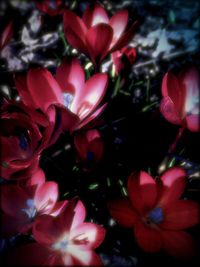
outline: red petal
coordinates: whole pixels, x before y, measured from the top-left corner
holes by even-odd
[[[184,169],[180,167],[173,167],[165,172],[161,177],[160,180],[161,178],[162,185],[158,188],[159,190],[159,197],[158,195],[159,201],[159,205],[163,206],[164,205],[165,206],[177,200],[183,193],[185,189],[186,185],[186,174]]]
[[[135,225],[134,229],[135,237],[139,245],[144,251],[152,253],[160,250],[162,245],[161,236],[161,235],[160,231],[157,230],[148,226],[141,222],[139,222]]]
[[[200,212],[199,205],[196,203],[192,201],[186,200],[180,200],[173,202],[171,205],[167,206],[164,210],[164,221],[160,226],[165,229],[174,230],[180,230],[191,227],[199,223],[200,221]]]
[[[36,105],[36,108],[40,108],[45,113],[50,105],[59,103],[63,104],[63,98],[60,87],[49,71],[45,69],[33,69],[28,72],[28,80],[27,78],[28,88],[31,96]]]
[[[128,183],[128,194],[133,206],[135,207],[138,212],[143,213],[149,211],[149,209],[152,209],[155,205],[157,194],[157,189],[155,180],[147,173],[143,171],[139,172],[141,173],[133,173],[129,176]]]
[[[106,74],[100,73],[94,75],[88,80],[87,80],[81,94],[74,99],[73,106],[78,108],[77,113],[81,119],[85,118],[86,116],[96,109],[96,108],[104,97],[106,90],[108,78]]]
[[[83,21],[71,11],[68,10],[64,12],[64,30],[65,36],[67,40],[71,45],[73,47],[79,50],[84,53],[87,53],[87,48],[85,42],[85,37],[87,30],[87,29]]]
[[[75,96],[80,95],[84,85],[85,81],[85,76],[84,71],[78,60],[73,58],[66,58],[66,59],[62,61],[61,65],[57,68],[56,75],[56,79],[58,82],[63,92],[68,92],[69,84],[74,86],[75,92],[69,92],[70,93],[75,94]]]
[[[101,227],[98,225],[91,223],[83,223],[78,226],[70,231],[70,239],[73,244],[79,247],[79,249],[84,250],[88,250],[97,248],[103,241],[105,237],[105,229]]]
[[[2,186],[1,193],[1,206],[4,212],[11,216],[17,217],[21,215],[22,215],[22,209],[26,208],[26,201],[30,198],[22,188],[16,185],[4,185],[6,186]]]
[[[133,226],[138,218],[138,216],[136,212],[134,210],[129,200],[127,199],[121,199],[117,200],[114,200],[109,202],[108,205],[109,210],[111,215],[118,223],[124,227],[129,228]]]
[[[69,132],[73,131],[78,124],[79,123],[79,119],[77,115],[71,112],[71,111],[64,107],[60,107],[61,116],[61,120],[62,130],[65,131],[71,131]]]
[[[107,55],[109,47],[113,37],[113,31],[111,27],[109,25],[105,24],[97,24],[89,29],[86,36],[86,40],[88,47],[89,54],[93,62],[93,63],[98,65],[104,58]],[[103,39],[102,37],[103,35]]]
[[[13,22],[11,21],[5,28],[3,32],[0,37],[0,51],[9,43],[13,35]]]
[[[165,118],[167,120],[171,123],[179,125],[183,123],[182,122],[181,114],[179,114],[177,108],[169,97],[164,97],[161,102],[160,107],[160,111]]]
[[[63,201],[56,202],[53,208],[50,213],[50,215],[55,217],[59,215],[65,208],[68,202],[67,200]]]
[[[97,24],[101,23],[105,23],[105,24],[109,23],[109,19],[107,14],[103,7],[97,3],[93,4],[95,5],[89,5],[85,11],[83,15],[83,20],[88,28],[89,28]]]
[[[197,115],[187,115],[186,117],[186,121],[187,127],[190,131],[195,132],[199,132],[200,130],[200,116],[199,114]]]
[[[53,182],[47,182],[38,187],[35,193],[34,200],[34,202],[35,206],[40,214],[49,213],[55,204],[58,198],[58,187],[57,183]]]
[[[169,254],[171,255],[182,259],[194,256],[196,249],[194,241],[191,235],[183,231],[162,231],[161,233],[162,237],[162,241],[163,245],[162,246],[165,251]]]
[[[110,23],[109,23],[113,30],[113,34],[112,47],[116,42],[120,37],[121,37],[123,33],[126,28],[128,21],[128,12],[125,10],[120,10],[114,14],[110,20]]]
[[[32,175],[30,179],[27,180],[26,185],[26,186],[30,186],[35,185],[39,186],[45,183],[45,174],[43,170],[39,168],[38,169],[33,175]]]

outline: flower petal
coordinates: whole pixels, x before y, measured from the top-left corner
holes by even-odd
[[[181,116],[178,112],[177,108],[176,107],[172,101],[169,97],[164,97],[161,102],[160,107],[160,111],[166,120],[168,120],[170,123],[180,125],[182,124],[182,120]]]
[[[157,193],[157,189],[155,180],[147,173],[143,171],[142,171],[138,173],[133,173],[129,176],[128,183],[128,193],[132,204],[139,213],[143,214],[143,213],[148,211],[154,207],[156,201]]]
[[[163,245],[162,246],[165,251],[169,254],[171,255],[182,259],[187,258],[193,257],[196,251],[196,247],[193,239],[191,235],[183,231],[162,231],[161,233],[162,237],[162,241]]]
[[[109,25],[101,23],[94,26],[89,29],[86,36],[86,40],[88,48],[89,54],[94,64],[97,65],[102,61],[107,54],[108,52],[109,47],[113,37],[113,31],[111,27]],[[103,36],[104,38],[101,37]]]
[[[75,228],[84,222],[84,221],[86,217],[86,211],[85,207],[82,202],[83,201],[78,200],[78,201],[74,210],[75,212],[73,219],[73,220],[72,224],[71,229]]]
[[[38,169],[31,177],[31,178],[26,181],[26,186],[30,186],[35,185],[39,186],[45,183],[45,174],[43,170],[39,168]]]
[[[187,127],[190,131],[195,132],[199,132],[200,130],[200,116],[199,114],[197,115],[187,115],[186,117],[186,121]]]
[[[36,108],[39,108],[45,113],[50,105],[59,103],[63,104],[63,98],[60,87],[52,75],[48,70],[44,69],[33,69],[28,72],[28,77],[27,82],[29,91],[32,98],[36,105],[35,109]]]
[[[0,51],[9,43],[13,35],[13,23],[14,22],[10,21],[3,31],[1,35],[0,36]]]
[[[183,193],[185,189],[186,185],[186,173],[184,169],[180,167],[174,167],[169,169],[161,176],[161,178],[160,179],[162,184],[158,188],[158,201],[159,205],[164,206],[165,206],[177,200]]]
[[[36,208],[40,214],[48,213],[52,209],[56,202],[58,198],[58,187],[57,183],[53,182],[46,182],[36,189],[36,190],[34,198],[34,203]]]
[[[118,39],[122,36],[123,33],[126,28],[128,21],[128,11],[126,10],[121,10],[117,12],[111,18],[109,23],[113,30],[113,36],[112,45],[114,45]]]
[[[85,41],[85,37],[87,30],[87,29],[83,21],[71,11],[68,10],[64,12],[64,30],[65,36],[67,40],[71,45],[73,47],[86,54],[87,54],[87,49]]]
[[[108,208],[111,215],[117,222],[118,223],[124,227],[129,228],[133,226],[138,218],[138,216],[134,209],[133,208],[129,200],[127,199],[117,199],[119,200],[114,200],[109,202],[108,204]]]
[[[164,222],[159,226],[165,229],[174,230],[180,230],[191,227],[199,223],[200,221],[200,211],[198,203],[192,201],[186,200],[180,200],[173,202],[171,205],[167,206],[164,210]]]
[[[135,237],[137,241],[137,242],[139,245],[144,251],[152,253],[155,252],[159,251],[161,248],[162,244],[160,231],[145,225],[144,223],[140,222],[139,222],[135,225],[134,230]]]
[[[97,24],[101,23],[105,23],[105,24],[109,23],[109,19],[107,14],[105,10],[100,4],[96,3],[93,5],[89,5],[85,11],[83,15],[83,20],[88,28],[89,28]]]

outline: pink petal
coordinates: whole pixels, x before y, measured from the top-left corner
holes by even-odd
[[[26,186],[30,186],[35,185],[40,186],[45,183],[45,174],[43,170],[39,168],[38,169],[33,175],[32,175],[30,179],[27,180],[26,185]]]
[[[85,207],[82,202],[82,201],[79,200],[76,205],[75,210],[74,208],[75,213],[74,215],[72,224],[71,229],[73,229],[77,227],[78,226],[83,223],[86,217],[86,211]]]
[[[108,208],[112,217],[121,225],[124,227],[129,228],[133,226],[138,218],[138,216],[134,209],[133,208],[129,200],[127,199],[121,199],[117,200],[114,200],[109,202],[108,204]]]
[[[126,10],[120,10],[114,14],[110,20],[110,23],[109,23],[113,30],[113,34],[112,47],[116,42],[122,35],[126,28],[128,21],[128,11]]]
[[[96,3],[93,5],[89,5],[85,11],[83,15],[83,20],[88,28],[89,28],[97,24],[101,23],[105,23],[105,24],[109,23],[109,19],[107,14],[105,10],[100,4]]]
[[[85,37],[87,30],[87,29],[83,21],[71,11],[68,10],[64,12],[64,30],[65,36],[67,40],[71,45],[73,47],[86,54],[87,53],[87,49],[85,41]]]
[[[68,90],[69,84],[74,86],[75,92],[69,92],[76,96],[81,94],[85,81],[85,76],[84,71],[78,60],[74,58],[67,58],[63,60],[61,64],[57,69],[56,74],[56,79],[58,82],[63,92],[68,92]]]
[[[86,40],[88,48],[89,54],[94,64],[98,65],[104,58],[107,55],[109,47],[113,37],[113,31],[111,27],[109,25],[105,24],[101,23],[103,24],[98,24],[94,26],[89,29],[86,36]],[[101,37],[103,36],[104,38]]]
[[[26,208],[26,202],[30,197],[25,193],[27,192],[17,185],[3,185],[1,189],[1,206],[4,212],[11,216],[17,217],[21,215],[22,215],[22,209]]]
[[[38,187],[35,193],[34,199],[34,203],[36,208],[40,214],[48,213],[52,209],[56,202],[58,198],[58,187],[57,183],[53,182],[47,182]]]
[[[170,169],[169,169],[162,175],[160,179],[162,184],[160,185],[162,186],[158,187],[159,191],[158,192],[158,199],[159,205],[164,206],[165,206],[177,200],[183,193],[185,189],[186,185],[186,173],[184,169],[180,167],[174,167]]]
[[[31,98],[32,98],[36,105],[36,108],[39,108],[45,113],[50,105],[59,103],[63,104],[63,98],[60,87],[49,71],[45,69],[33,69],[28,72],[28,76],[27,83]]]
[[[0,36],[0,51],[9,43],[13,35],[13,23],[12,21],[8,23],[8,24],[3,31]]]
[[[173,202],[171,205],[167,206],[164,210],[164,222],[159,226],[165,229],[174,230],[180,230],[188,228],[193,226],[199,223],[200,221],[200,211],[198,203],[192,201],[186,200],[180,200]]]
[[[160,107],[160,111],[165,118],[167,120],[171,123],[179,125],[183,124],[182,123],[182,121],[181,114],[179,114],[177,109],[173,102],[172,101],[169,97],[164,97],[161,102]]]
[[[129,176],[128,183],[128,193],[132,204],[139,213],[143,214],[143,213],[148,211],[154,207],[156,203],[157,193],[157,189],[155,180],[147,173],[143,171],[139,172],[141,173],[133,173]]]
[[[200,116],[199,114],[197,115],[187,115],[186,118],[186,124],[188,129],[193,132],[199,132],[200,130]]]
[[[69,253],[70,253],[72,257],[71,261],[69,261],[69,255],[67,255],[64,257],[64,261],[65,265],[70,266],[102,266],[102,262],[99,256],[94,252],[89,250],[83,250],[78,248],[80,247],[76,246],[69,246]],[[74,263],[71,265],[72,261]],[[67,265],[68,264],[70,265]]]
[[[163,245],[162,246],[165,251],[169,254],[176,257],[183,259],[194,256],[194,255],[196,251],[196,247],[193,239],[191,235],[183,231],[162,231],[161,233],[162,237],[162,241]]]
[[[106,92],[107,83],[108,79],[107,75],[102,73],[99,73],[94,75],[85,83],[84,89],[82,90],[82,94],[81,94],[74,99],[73,106],[78,108],[77,109],[77,113],[81,119],[85,118],[88,114],[95,110],[103,98]]]
[[[75,228],[72,229],[70,233],[70,239],[73,244],[79,247],[79,249],[84,250],[88,250],[97,248],[103,241],[105,237],[105,229],[98,225],[91,223],[83,223],[81,224]]]
[[[160,250],[162,245],[161,236],[161,232],[156,229],[150,227],[141,222],[139,222],[135,225],[134,230],[135,237],[136,239],[138,244],[143,250],[147,252],[152,253],[156,252]]]

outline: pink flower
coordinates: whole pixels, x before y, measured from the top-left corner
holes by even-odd
[[[71,11],[65,11],[64,16],[64,27],[65,35],[67,40],[72,46],[90,57],[95,66],[99,64],[108,54],[120,49],[126,45],[132,39],[137,23],[133,23],[130,28],[126,29],[128,22],[128,12],[125,10],[120,10],[109,19],[107,13],[101,5],[96,3],[89,6],[84,13],[82,19],[77,16]]]
[[[83,68],[81,66],[78,60],[69,58],[70,59],[65,59],[57,69],[55,79],[53,76],[47,69],[35,69],[29,70],[27,77],[23,77],[23,82],[16,84],[19,94],[26,105],[29,106],[40,109],[42,112],[46,113],[50,106],[53,105],[59,107],[61,112],[62,125],[64,130],[69,130],[73,131],[74,129],[82,127],[88,123],[100,113],[104,107],[97,108],[104,96],[106,91],[107,81],[107,75],[102,73],[95,74],[86,81]]]
[[[162,249],[174,256],[181,257],[185,257],[193,255],[195,251],[195,246],[192,238],[184,229],[191,227],[199,223],[199,205],[193,201],[187,200],[178,200],[185,188],[186,184],[186,175],[184,170],[179,167],[175,167],[166,171],[157,182],[147,173],[142,171],[138,174],[135,173],[131,174],[128,180],[128,192],[129,198],[109,202],[109,209],[111,214],[116,221],[123,226],[129,228],[133,228],[134,234],[137,242],[141,248],[147,252],[156,252]]]
[[[58,185],[54,182],[45,182],[45,178],[43,172],[39,169],[34,176],[30,179],[29,184],[31,185],[26,185],[22,186],[18,185],[6,185],[2,186],[1,191],[1,206],[4,213],[2,217],[2,231],[4,235],[10,235],[18,233],[24,233],[31,229],[34,223],[35,219],[39,216],[43,214],[50,214],[56,216],[61,210],[65,204],[65,202],[57,202],[58,196]]]
[[[31,265],[62,266],[98,266],[102,264],[99,256],[94,251],[103,241],[105,234],[105,230],[96,224],[84,222],[85,218],[85,209],[81,201],[80,201],[75,205],[74,201],[70,201],[63,212],[56,217],[53,217],[49,215],[45,215],[38,217],[33,229],[33,235],[37,243],[34,243],[18,248],[12,256],[12,261],[20,265],[33,266]]]
[[[13,22],[11,21],[5,28],[3,32],[1,33],[0,38],[0,51],[3,50],[3,49],[10,41],[13,35]]]
[[[8,102],[3,104],[0,121],[1,127],[0,135],[1,147],[1,177],[8,179],[23,179],[28,178],[37,170],[39,158],[40,155],[43,150],[50,145],[55,142],[59,135],[61,130],[58,120],[58,115],[54,106],[49,106],[45,115],[42,113],[23,105],[23,103],[16,104],[12,102]]]
[[[41,1],[36,1],[36,7],[41,11],[45,13],[46,13],[51,16],[55,16],[63,13],[64,11],[64,9],[63,0],[45,0]]]
[[[200,132],[200,111],[199,107],[200,89],[200,84],[199,73],[196,68],[191,68],[186,71],[182,72],[177,76],[176,76],[169,72],[164,76],[162,83],[162,93],[163,97],[160,108],[161,112],[166,119],[170,122],[174,124],[180,125],[185,128],[187,128],[191,131],[196,132]]]
[[[104,149],[104,144],[101,136],[99,131],[94,129],[95,130],[89,130],[82,132],[79,131],[79,132],[75,134],[74,139],[74,141],[75,147],[78,153],[79,158],[84,162],[89,164],[94,163],[96,163],[100,161],[103,155]]]
[[[124,47],[120,50],[116,51],[112,53],[112,59],[115,69],[116,73],[118,74],[124,69],[127,64],[127,63],[131,66],[135,62],[136,56],[136,50],[132,47]]]

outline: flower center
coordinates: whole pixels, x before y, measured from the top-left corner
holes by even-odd
[[[68,237],[66,234],[61,240],[54,244],[52,246],[53,249],[61,252],[66,252],[68,248],[69,242]]]
[[[26,138],[24,134],[25,133],[21,133],[19,137],[19,145],[22,150],[27,150],[28,146],[28,143]]]
[[[163,222],[164,216],[163,209],[159,207],[156,208],[149,212],[148,217],[148,221],[150,221],[150,222],[155,224],[159,224]]]
[[[73,100],[73,95],[69,93],[63,93],[63,102],[64,106],[70,109],[71,104]]]
[[[22,208],[22,212],[23,212],[27,215],[29,219],[34,219],[36,215],[37,211],[34,205],[34,200],[32,199],[28,199],[26,202],[26,204],[27,208],[23,209]]]

